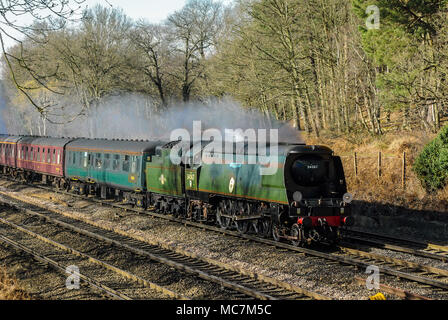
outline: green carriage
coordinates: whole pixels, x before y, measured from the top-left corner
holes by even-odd
[[[162,142],[121,140],[78,139],[71,142],[66,146],[65,159],[65,170],[66,176],[69,181],[69,188],[83,194],[95,193],[104,198],[115,196],[126,202],[131,202],[140,206],[144,204],[146,185],[145,165],[149,158],[155,154],[155,148]]]

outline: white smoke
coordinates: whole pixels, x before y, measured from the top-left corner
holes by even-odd
[[[171,131],[181,128],[192,132],[194,121],[201,121],[203,131],[214,127],[224,133],[225,129],[278,129],[280,142],[297,144],[303,142],[299,132],[288,124],[277,120],[272,116],[263,114],[254,109],[246,109],[231,99],[213,100],[207,103],[197,103],[180,104],[169,107],[165,110],[161,110],[146,97],[134,94],[113,96],[103,100],[98,106],[89,110],[85,110],[84,114],[76,118],[73,122],[61,124],[53,124],[43,120],[39,113],[32,106],[21,108],[22,112],[10,110],[5,114],[9,134],[28,135],[44,135],[56,137],[75,137],[120,139],[169,140]],[[75,115],[82,107],[67,103],[67,109]]]

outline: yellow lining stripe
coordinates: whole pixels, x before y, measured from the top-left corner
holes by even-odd
[[[126,154],[135,155],[143,155],[143,152],[133,152],[124,150],[118,151],[120,150],[113,150],[97,149],[79,148],[67,148],[66,151],[71,151],[86,152],[109,153],[114,153],[123,154],[128,155]]]

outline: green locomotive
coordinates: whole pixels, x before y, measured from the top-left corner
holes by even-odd
[[[198,146],[191,146],[188,151],[180,154],[182,161],[178,166],[171,161],[171,154],[180,142],[172,142],[156,148],[156,153],[146,164],[147,198],[146,203],[162,213],[172,213],[178,217],[201,222],[216,222],[222,229],[235,228],[241,233],[254,232],[263,237],[273,236],[274,240],[289,239],[296,245],[314,242],[338,240],[340,226],[352,225],[353,221],[349,214],[349,205],[351,198],[347,191],[341,160],[333,155],[332,151],[326,147],[284,144],[279,146],[275,161],[276,173],[272,175],[260,175],[263,166],[258,154],[249,154],[247,143],[238,149],[236,145],[232,154],[218,153],[211,155],[204,151],[210,142],[200,142]],[[248,161],[250,157],[255,157],[256,163]]]

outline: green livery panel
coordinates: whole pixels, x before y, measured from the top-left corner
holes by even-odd
[[[185,165],[175,165],[171,162],[170,155],[170,149],[161,149],[146,164],[146,172],[147,190],[154,193],[172,196],[184,196],[186,192],[190,192],[210,194],[215,194],[225,196],[242,198],[284,204],[288,204],[288,200],[284,180],[284,171],[283,169],[286,157],[281,155],[277,159],[275,165],[278,169],[274,175],[261,175],[262,166],[258,164],[251,165],[234,163],[224,164],[219,163],[217,164]],[[247,155],[242,163],[247,163],[248,158]],[[225,158],[226,155],[220,155]]]
[[[146,172],[147,190],[150,192],[173,196],[184,196],[183,185],[182,181],[183,169],[180,165],[175,165],[171,162],[169,149],[162,149],[146,163]]]
[[[280,165],[275,164],[278,168],[277,172],[273,175],[262,175],[260,169],[263,167],[259,164],[240,164],[236,163],[222,164],[202,164],[200,170],[198,191],[227,196],[255,200],[288,204],[287,194],[284,183],[284,174],[283,165],[285,161],[285,157],[281,157],[277,160]],[[247,156],[244,162],[247,163]]]

